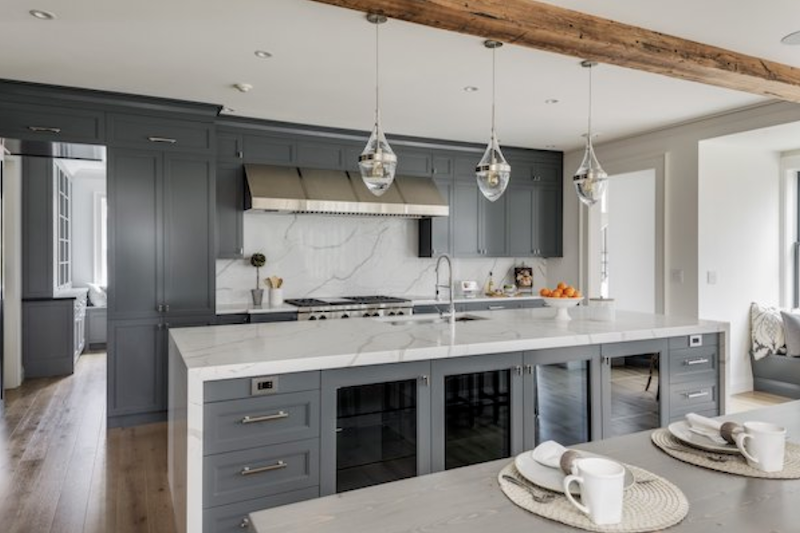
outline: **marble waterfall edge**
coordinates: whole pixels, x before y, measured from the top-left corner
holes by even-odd
[[[286,298],[383,294],[395,296],[433,295],[435,258],[417,258],[417,221],[397,218],[366,218],[339,216],[246,213],[244,219],[244,246],[246,258],[258,250],[267,256],[267,264],[262,270],[263,277],[274,275],[284,278],[284,292]],[[513,267],[523,264],[534,267],[534,292],[547,285],[546,260],[538,258],[477,258],[454,260],[454,280],[476,280],[482,286],[491,270],[496,284],[513,281]],[[222,305],[249,302],[254,273],[247,259],[217,260],[216,266],[217,304]]]

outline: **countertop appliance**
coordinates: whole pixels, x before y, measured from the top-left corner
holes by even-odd
[[[298,320],[316,320],[339,319],[362,317],[374,317],[411,315],[413,311],[412,301],[406,299],[386,296],[377,295],[375,296],[359,296],[335,298],[315,298],[287,299],[284,303],[298,307]]]

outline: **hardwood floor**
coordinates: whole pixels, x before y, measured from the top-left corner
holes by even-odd
[[[106,362],[104,353],[92,353],[80,357],[73,377],[30,379],[17,389],[8,391],[0,421],[0,529],[5,533],[171,533],[175,532],[167,478],[166,423],[106,431]]]
[[[737,413],[793,401],[792,399],[764,392],[755,391],[751,391],[730,396],[728,404],[728,410],[729,414]]]

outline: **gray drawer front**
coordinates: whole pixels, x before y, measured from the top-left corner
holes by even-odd
[[[203,151],[212,150],[213,130],[211,125],[199,122],[171,119],[167,120],[153,117],[124,115],[112,115],[109,121],[109,142],[116,145],[120,145],[152,149],[157,146],[159,150],[176,151]]]
[[[690,336],[682,336],[680,337],[674,337],[669,339],[669,348],[672,350],[690,348]],[[709,346],[716,346],[718,343],[718,334],[702,334],[702,347]]]
[[[224,315],[216,315],[216,325],[231,325],[246,324],[249,322],[249,318],[248,314],[228,314]]]
[[[672,387],[670,398],[670,415],[671,417],[693,411],[701,411],[715,408],[718,404],[718,388],[716,383],[702,382],[704,383],[687,383]]]
[[[717,373],[717,347],[713,345],[709,345],[701,348],[695,348],[670,351],[669,369],[671,381],[673,384],[692,380],[696,380],[705,378],[709,381],[715,381]]]
[[[693,412],[697,414],[711,418],[719,416],[719,410],[716,406],[715,408],[700,410],[692,410],[686,412]],[[681,421],[685,420],[686,413],[682,413],[678,414],[671,414],[670,423]]]
[[[271,445],[318,437],[319,433],[319,424],[320,394],[318,390],[304,392],[257,397],[208,404],[204,410],[204,454],[208,455],[230,451]]]
[[[525,309],[532,308],[540,308],[544,307],[544,301],[536,299],[531,299],[527,300],[522,300],[520,303],[521,308]]]
[[[206,382],[204,388],[205,403],[247,398],[254,397],[251,393],[251,378],[242,378],[237,379]],[[275,376],[277,385],[273,395],[313,390],[320,390],[320,371],[315,371],[279,375]],[[259,395],[258,398],[264,398],[268,395]]]
[[[457,310],[466,312],[475,311],[492,311],[497,310],[520,309],[521,305],[519,301],[502,300],[497,302],[469,302],[456,304]]]
[[[413,314],[437,314],[441,312],[446,312],[448,307],[448,303],[444,303],[438,306],[436,305],[427,305],[415,306],[413,309]]]
[[[319,485],[319,439],[309,440],[204,457],[204,508],[219,506],[315,486]],[[243,475],[243,471],[255,472],[264,467],[271,470]]]
[[[60,140],[75,142],[100,142],[104,140],[104,119],[102,113],[83,111],[73,111],[62,108],[8,103],[1,103],[0,108],[0,133],[12,137],[27,139]]]
[[[249,319],[250,323],[267,323],[276,322],[297,321],[297,312],[278,312],[276,313],[256,313],[250,314]]]
[[[319,487],[312,487],[305,489],[284,493],[269,497],[250,500],[244,502],[227,505],[204,510],[203,515],[203,533],[239,533],[247,531],[248,515],[253,512],[307,500],[319,497]]]

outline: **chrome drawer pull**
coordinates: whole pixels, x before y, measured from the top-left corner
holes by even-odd
[[[705,358],[699,358],[697,359],[689,360],[685,360],[684,363],[685,365],[690,366],[700,364],[705,364],[709,363],[709,359]]]
[[[61,128],[55,127],[29,126],[28,126],[28,129],[33,132],[40,133],[51,133],[58,134],[61,132]]]
[[[177,143],[177,140],[173,138],[169,138],[156,136],[150,136],[146,138],[151,142],[158,143],[162,143],[173,144]]]
[[[265,467],[252,468],[248,466],[243,467],[240,472],[240,475],[245,476],[253,475],[282,469],[286,468],[288,466],[287,463],[280,459],[278,462],[272,465],[264,466]]]
[[[249,527],[250,523],[249,518],[245,517],[246,518],[243,518],[239,525],[239,528],[242,529],[246,529]]]
[[[698,391],[696,392],[688,393],[684,393],[684,396],[688,399],[694,399],[703,397],[711,395],[709,391]]]
[[[505,306],[501,306],[500,305],[496,306],[489,306],[488,309],[491,310],[501,310],[505,309]]]
[[[274,421],[287,418],[289,417],[289,413],[285,411],[280,411],[274,414],[261,416],[256,416],[252,417],[248,415],[243,417],[240,422],[243,424],[248,424],[264,422]]]

